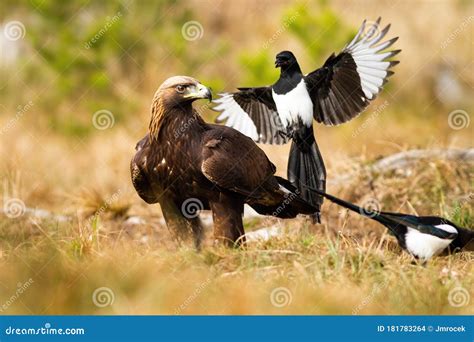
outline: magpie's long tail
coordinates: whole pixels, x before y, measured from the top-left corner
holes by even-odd
[[[313,132],[312,126],[308,127],[301,124],[300,128],[293,133],[287,173],[288,179],[294,187],[298,189],[302,198],[303,198],[318,210],[311,215],[313,222],[320,223],[320,208],[323,202],[323,197],[316,193],[308,189],[314,188],[324,192],[326,185],[326,172],[323,159],[317,145]]]
[[[311,187],[310,189],[308,186],[308,190],[318,194],[326,198],[332,202],[337,204],[352,211],[356,212],[361,215],[366,217],[371,218],[377,221],[377,215],[356,205],[338,198],[316,188]]]
[[[338,198],[319,190],[319,189],[315,188],[311,188],[307,190],[309,190],[314,192],[326,198],[332,202],[337,204],[343,207],[358,213],[364,216],[364,210],[360,207],[356,205]]]
[[[399,226],[398,222],[394,221],[389,218],[383,213],[377,212],[373,212],[346,201],[343,200],[331,195],[319,190],[315,188],[309,188],[309,190],[318,194],[326,198],[332,202],[357,213],[362,216],[369,218],[378,222],[385,226],[397,236],[400,232]]]

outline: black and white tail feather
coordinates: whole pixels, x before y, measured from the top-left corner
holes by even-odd
[[[287,170],[287,176],[292,185],[299,189],[302,197],[318,209],[311,217],[313,222],[317,223],[321,222],[320,217],[320,212],[323,201],[323,197],[309,190],[308,187],[316,188],[325,191],[326,185],[326,169],[320,152],[313,134],[312,127],[304,127],[294,134],[291,145]]]

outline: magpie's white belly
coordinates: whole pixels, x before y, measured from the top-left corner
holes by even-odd
[[[426,260],[441,253],[445,249],[446,249],[453,240],[451,239],[442,239],[432,235],[423,233],[413,228],[407,227],[408,230],[405,236],[405,241],[407,250],[412,254],[417,256],[422,259]]]
[[[272,89],[272,95],[276,105],[278,113],[283,124],[287,127],[294,123],[298,123],[299,118],[306,126],[311,126],[313,118],[313,105],[305,84],[305,83],[303,78],[297,86],[286,94],[276,94]]]

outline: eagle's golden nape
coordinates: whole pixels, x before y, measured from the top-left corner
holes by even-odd
[[[166,80],[157,90],[152,101],[149,133],[136,145],[136,153],[131,162],[131,172],[132,182],[139,196],[148,204],[159,203],[168,228],[178,240],[186,240],[192,235],[198,249],[202,241],[203,231],[199,216],[194,212],[190,215],[186,210],[186,205],[193,200],[201,210],[211,210],[214,223],[214,240],[233,247],[245,241],[242,219],[244,202],[248,204],[261,214],[290,219],[300,213],[305,214],[315,213],[316,209],[301,198],[289,182],[274,175],[276,168],[268,159],[264,152],[249,138],[232,128],[206,123],[192,107],[192,102],[198,99],[210,99],[211,91],[195,79],[187,76],[175,76]]]

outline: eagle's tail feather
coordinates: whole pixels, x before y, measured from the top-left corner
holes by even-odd
[[[323,202],[323,197],[308,188],[315,188],[321,191],[325,192],[326,184],[326,172],[323,160],[315,140],[311,127],[311,131],[307,131],[302,137],[295,137],[292,142],[288,164],[288,178],[292,185],[298,189],[302,198],[312,205],[317,209],[311,216],[314,223],[320,223],[320,208]]]

